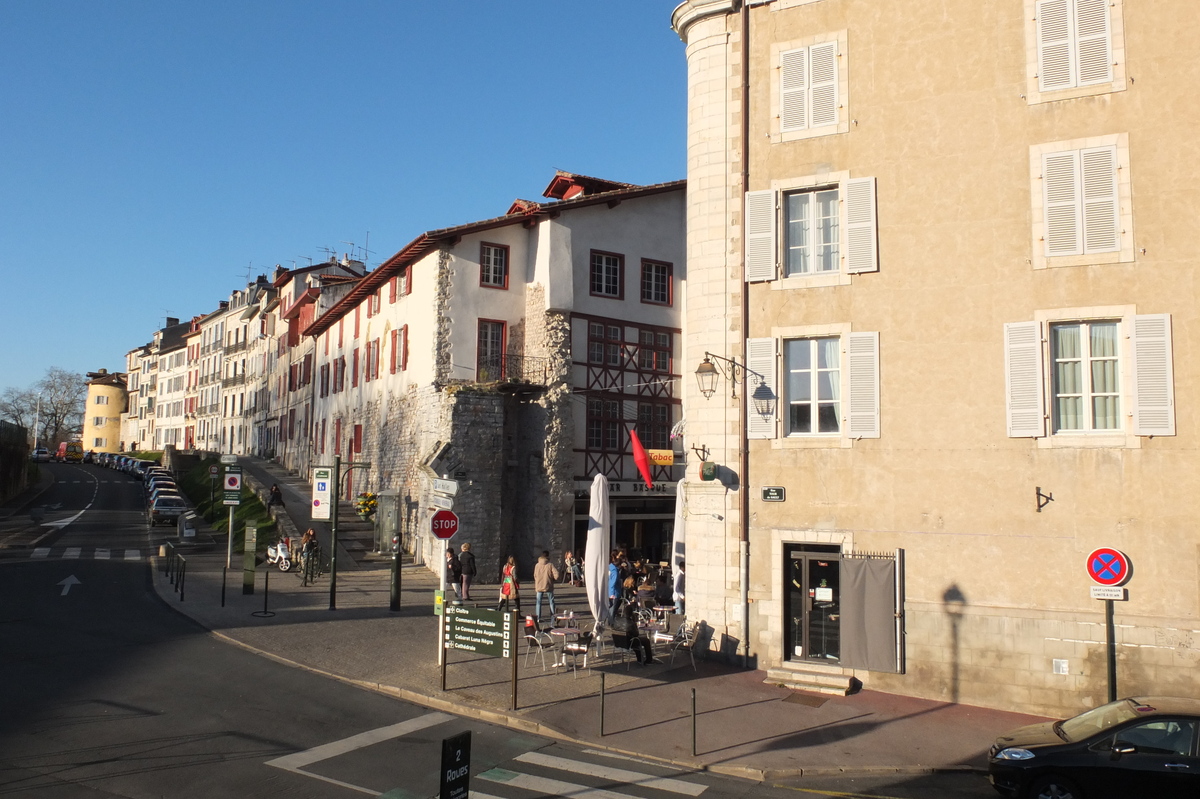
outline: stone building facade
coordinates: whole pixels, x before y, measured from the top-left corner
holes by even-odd
[[[1192,693],[1199,654],[1200,588],[1195,563],[1197,413],[1190,407],[1200,380],[1190,224],[1200,206],[1189,152],[1197,111],[1176,100],[1198,68],[1190,43],[1195,16],[1182,0],[1130,9],[1126,0],[864,3],[845,0],[687,0],[672,15],[689,63],[687,371],[708,351],[744,360],[774,406],[765,412],[691,387],[684,400],[690,446],[705,445],[732,478],[688,487],[688,610],[722,641],[784,683],[844,690],[856,678],[869,688],[1059,716],[1103,703],[1106,692],[1104,603],[1089,597],[1088,554],[1107,546],[1126,552],[1137,571],[1116,611],[1119,693]]]

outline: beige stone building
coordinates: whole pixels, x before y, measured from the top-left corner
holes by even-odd
[[[105,368],[87,374],[87,396],[83,419],[82,445],[87,450],[99,453],[118,453],[121,440],[121,416],[125,412],[127,400],[126,374],[118,372],[110,374]]]
[[[1196,395],[1200,378],[1194,260],[1196,109],[1186,98],[1200,67],[1195,51],[1200,19],[1186,1],[1060,0],[858,2],[854,0],[687,0],[672,15],[688,64],[688,230],[684,375],[710,354],[749,363],[749,404],[725,382],[707,398],[693,382],[683,400],[689,447],[706,447],[719,479],[687,487],[688,615],[713,629],[713,647],[748,656],[778,682],[845,689],[856,679],[869,688],[1046,714],[1068,714],[1106,701],[1105,603],[1091,598],[1087,556],[1101,546],[1122,550],[1135,564],[1127,601],[1114,602],[1118,692],[1194,695],[1200,652]]]

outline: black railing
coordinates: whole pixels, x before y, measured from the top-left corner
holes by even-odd
[[[512,355],[506,355],[495,357],[478,359],[476,381],[482,383],[511,383],[538,386],[547,386],[551,381],[551,359],[543,357]]]

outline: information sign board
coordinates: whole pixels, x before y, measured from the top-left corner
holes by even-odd
[[[313,469],[312,512],[312,520],[330,520],[332,510],[332,469],[327,467],[318,467]]]
[[[455,736],[443,740],[439,799],[467,799],[469,794],[471,733],[469,730]]]
[[[237,463],[237,456],[233,454],[222,454],[219,459],[221,464],[226,465],[233,465]]]
[[[432,494],[430,497],[430,504],[436,508],[449,511],[453,509],[454,503],[453,497],[436,494]]]
[[[1127,601],[1127,590],[1122,587],[1097,585],[1090,587],[1090,595],[1092,599],[1123,601]]]
[[[456,480],[440,479],[433,479],[433,490],[445,494],[452,496],[456,496],[460,487]]]
[[[444,606],[445,622],[445,648],[457,649],[495,657],[511,658],[516,646],[516,614],[448,604]]]

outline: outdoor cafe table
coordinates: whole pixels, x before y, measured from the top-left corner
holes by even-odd
[[[574,627],[563,627],[559,628],[553,628],[549,631],[551,636],[555,637],[558,652],[553,667],[565,666],[565,648],[567,636],[572,635],[577,637],[582,632],[581,629]]]
[[[676,609],[674,605],[665,605],[661,606],[655,606],[651,609],[656,615],[659,620],[665,620],[666,615],[669,613],[674,613],[675,609]]]

